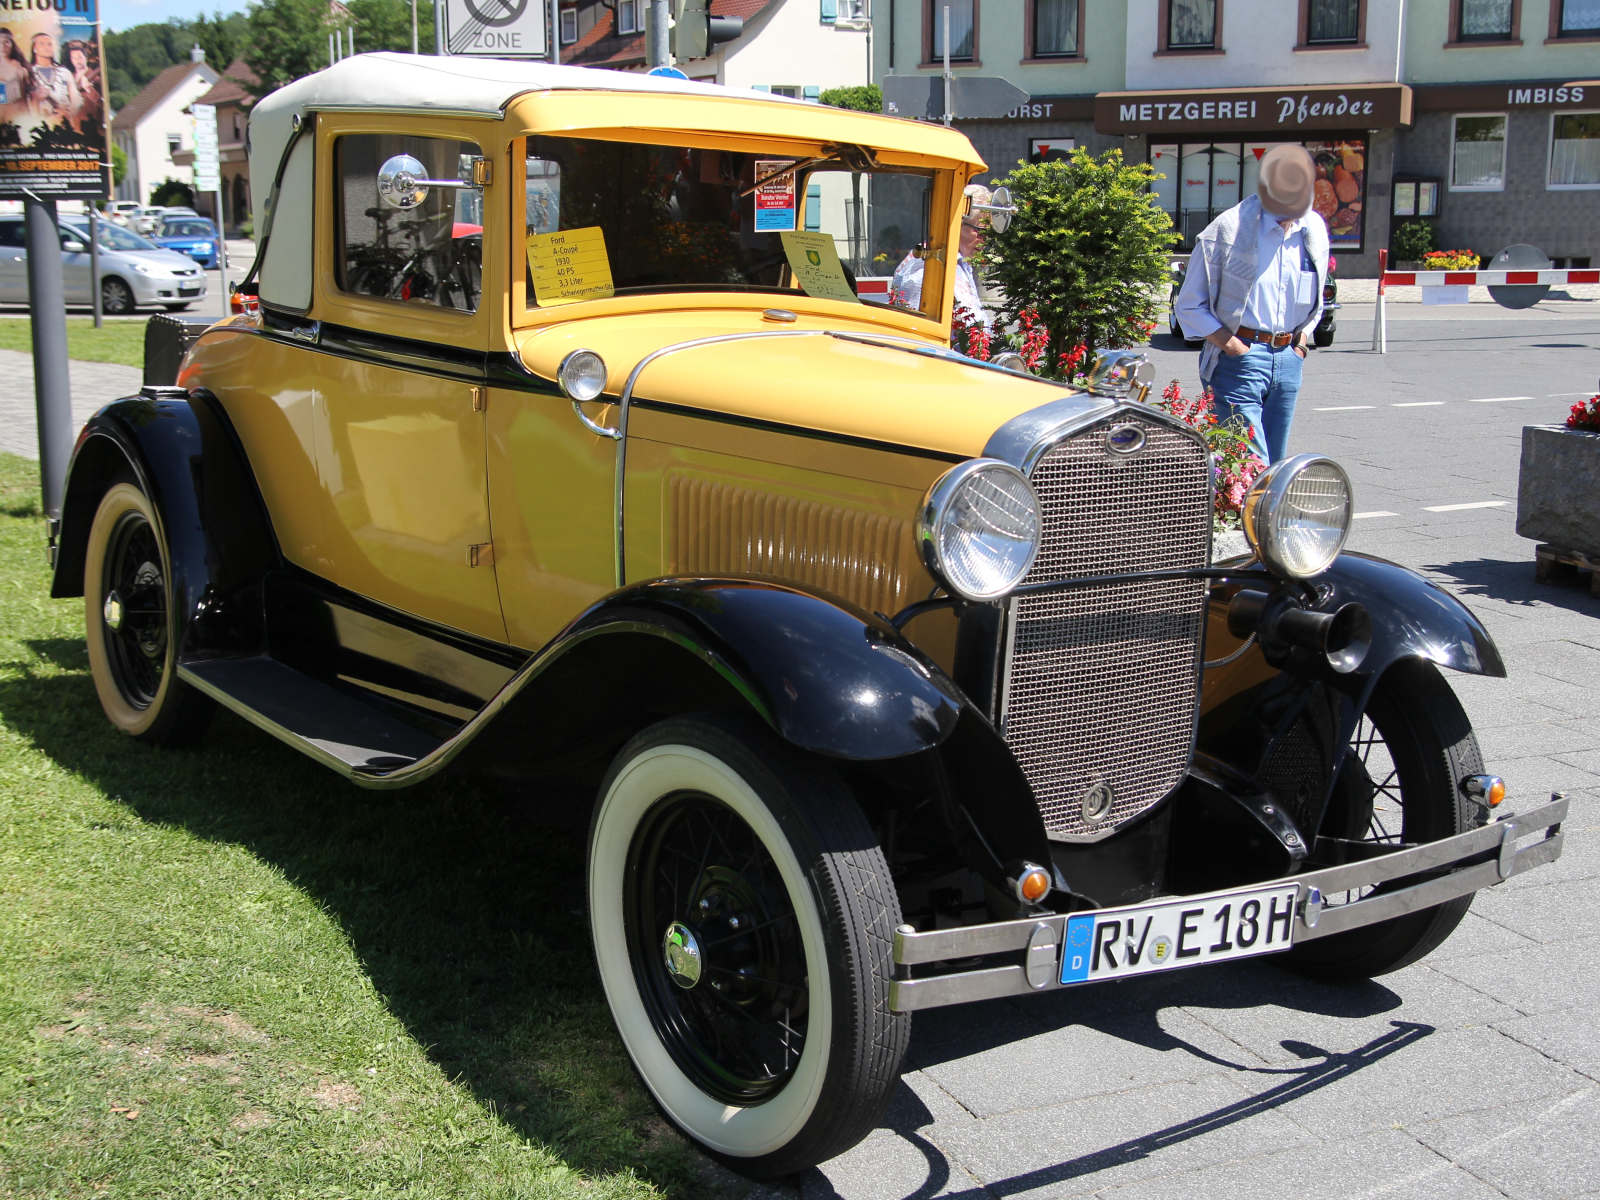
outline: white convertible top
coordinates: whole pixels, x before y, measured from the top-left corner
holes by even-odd
[[[379,52],[355,55],[274,91],[253,106],[250,118],[251,175],[258,226],[263,205],[295,116],[318,110],[412,111],[500,116],[515,97],[533,90],[595,90],[702,95],[735,95],[780,104],[801,104],[805,102],[766,93],[639,73],[523,61]]]
[[[249,128],[250,172],[254,229],[266,230],[266,204],[296,117],[320,110],[404,111],[501,116],[512,99],[527,92],[554,90],[592,90],[744,97],[776,104],[805,104],[800,100],[662,76],[534,62],[381,52],[355,55],[270,93],[251,109]],[[310,304],[311,156],[309,141],[301,141],[286,172],[269,254],[261,267],[262,298],[301,311]]]

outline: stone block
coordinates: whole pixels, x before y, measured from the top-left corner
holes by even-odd
[[[1524,426],[1519,477],[1516,531],[1520,536],[1551,544],[1555,548],[1600,556],[1600,433],[1573,430],[1560,426]]]

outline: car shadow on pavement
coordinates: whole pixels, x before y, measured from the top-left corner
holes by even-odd
[[[1149,1158],[1158,1152],[1257,1116],[1343,1080],[1390,1055],[1408,1049],[1436,1031],[1433,1026],[1394,1020],[1389,1031],[1346,1053],[1330,1053],[1308,1045],[1285,1041],[1285,1047],[1309,1060],[1300,1065],[1254,1068],[1261,1073],[1283,1077],[1281,1082],[1262,1091],[1175,1124],[1045,1167],[990,1182],[981,1187],[947,1192],[951,1176],[949,1161],[919,1130],[933,1123],[933,1115],[903,1088],[886,1125],[918,1150],[928,1162],[928,1176],[915,1191],[896,1193],[903,1200],[953,1200],[1000,1197],[1057,1187],[1079,1178]]]
[[[494,797],[464,782],[444,778],[392,793],[361,790],[224,710],[196,749],[148,748],[113,730],[100,711],[82,639],[60,638],[27,643],[36,658],[8,665],[15,674],[0,682],[0,722],[146,823],[183,829],[202,841],[236,845],[272,867],[332,918],[346,934],[358,967],[445,1079],[464,1085],[494,1118],[585,1174],[604,1175],[632,1170],[669,1191],[703,1184],[706,1162],[666,1128],[633,1075],[612,1025],[593,963],[584,904],[584,829],[555,830],[533,803]],[[571,790],[542,799],[579,803]]]

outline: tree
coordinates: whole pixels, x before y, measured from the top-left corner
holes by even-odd
[[[328,66],[328,35],[335,27],[327,0],[257,0],[249,10],[250,46],[244,58],[261,82],[253,88],[258,98],[287,83]],[[337,27],[353,32],[359,52],[382,50],[409,52],[411,48],[411,0],[347,0],[348,21],[340,20]],[[431,48],[434,40],[432,4],[419,3],[419,45]]]
[[[168,177],[152,189],[149,201],[149,205],[164,207],[193,207],[195,200],[192,188],[184,182]]]
[[[821,92],[819,98],[821,103],[825,105],[873,113],[882,113],[882,93],[879,85],[870,84],[862,86],[848,86],[829,89]]]
[[[327,35],[330,28],[328,0],[261,0],[249,9],[250,44],[245,56],[246,62],[261,82],[254,89],[258,97],[328,65]]]
[[[113,179],[113,187],[120,183],[126,175],[128,166],[128,156],[121,146],[114,143],[110,147]]]
[[[247,19],[242,13],[223,15],[219,13],[210,18],[201,17],[192,22],[176,18],[163,22],[138,25],[121,31],[108,31],[103,35],[109,102],[113,109],[121,109],[164,68],[190,61],[191,47],[197,43],[206,51],[208,63],[218,71],[224,71],[243,51],[249,35]]]
[[[1083,345],[1087,362],[1101,349],[1128,346],[1146,338],[1158,315],[1169,279],[1166,253],[1176,238],[1169,217],[1154,205],[1149,187],[1156,174],[1148,164],[1126,165],[1119,149],[1096,158],[1080,147],[1065,161],[1018,165],[1001,183],[1009,187],[1018,210],[1004,233],[990,231],[977,255],[988,280],[1007,295],[1001,318],[1011,320],[1031,308],[1050,336],[1043,374],[1062,379],[1073,347]]]

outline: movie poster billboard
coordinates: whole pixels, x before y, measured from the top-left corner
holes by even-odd
[[[107,198],[110,179],[107,120],[97,0],[0,0],[0,195],[16,199],[25,188],[44,198]]]

